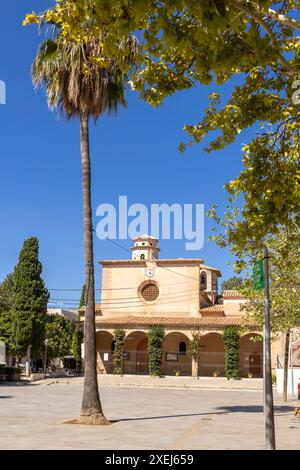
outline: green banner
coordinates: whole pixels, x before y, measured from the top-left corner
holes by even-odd
[[[264,267],[263,260],[260,260],[256,261],[253,267],[253,274],[254,288],[255,290],[259,290],[264,288]]]

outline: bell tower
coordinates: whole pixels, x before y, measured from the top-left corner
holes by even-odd
[[[145,235],[139,236],[133,239],[134,244],[131,249],[132,253],[132,260],[141,260],[150,261],[158,258],[158,254],[160,250],[157,245],[159,240],[146,234]]]

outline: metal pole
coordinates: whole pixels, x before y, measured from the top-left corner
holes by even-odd
[[[293,365],[293,336],[291,337],[290,346],[290,356],[291,374],[291,383],[292,393],[292,397],[294,397],[294,382]]]
[[[274,418],[273,395],[272,383],[271,366],[271,357],[270,334],[270,306],[269,283],[268,249],[265,247],[264,254],[264,268],[265,302],[265,310],[264,333],[264,405],[265,427],[266,449],[269,450],[275,450],[275,433]]]
[[[47,354],[47,348],[48,344],[46,344],[45,347],[45,353],[44,368],[44,375],[46,375],[46,368]]]

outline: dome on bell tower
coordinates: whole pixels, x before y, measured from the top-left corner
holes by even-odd
[[[158,254],[160,250],[157,245],[159,240],[158,239],[147,234],[133,238],[133,242],[134,244],[131,249],[132,253],[132,260],[141,260],[150,261],[158,258]]]

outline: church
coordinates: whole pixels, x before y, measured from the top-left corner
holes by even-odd
[[[102,271],[101,304],[96,306],[96,337],[98,373],[113,373],[114,330],[121,329],[125,331],[123,366],[124,374],[148,374],[147,334],[151,326],[158,324],[165,329],[162,369],[163,375],[211,376],[216,375],[224,376],[225,370],[223,331],[228,326],[243,326],[243,313],[240,308],[241,304],[246,301],[238,291],[224,291],[221,296],[219,292],[218,283],[221,273],[218,268],[206,265],[202,259],[192,258],[165,259],[160,257],[159,239],[147,235],[134,238],[131,250],[131,259],[100,261]],[[262,354],[263,350],[261,332],[254,327],[240,337],[240,375],[245,378],[250,374],[254,377],[262,377]],[[198,359],[193,359],[189,353],[189,344],[195,335],[201,335]]]

